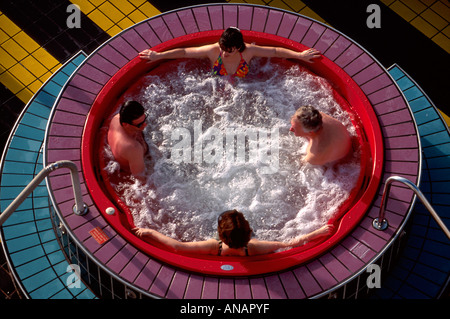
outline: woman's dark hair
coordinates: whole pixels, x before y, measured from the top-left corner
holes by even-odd
[[[239,29],[238,29],[234,27],[228,27],[222,34],[219,40],[219,44],[222,50],[229,50],[233,48],[236,48],[239,52],[243,52],[244,51],[246,47],[244,41],[243,36]]]
[[[248,221],[247,221],[242,213],[236,210],[230,210],[226,211],[219,216],[218,225],[218,230],[219,238],[227,245],[231,248],[236,248],[234,249],[245,247],[251,238],[252,230],[249,225]]]
[[[142,116],[145,112],[144,108],[139,102],[135,101],[127,101],[121,106],[119,119],[121,125],[124,123],[132,124],[133,120],[137,119]]]

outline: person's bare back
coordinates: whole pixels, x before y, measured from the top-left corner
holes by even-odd
[[[314,165],[324,165],[344,158],[348,155],[352,145],[351,137],[345,126],[341,122],[326,114],[318,111],[310,106],[303,106],[296,111],[291,120],[291,131],[297,136],[307,138],[309,141],[306,154],[303,158],[304,161]]]
[[[314,165],[322,165],[339,160],[347,156],[351,148],[352,143],[351,138],[347,130],[343,124],[337,120],[326,114],[322,113],[323,126],[316,136],[310,139],[310,143],[308,146],[307,153],[304,160]]]

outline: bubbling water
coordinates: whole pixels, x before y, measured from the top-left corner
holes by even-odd
[[[298,107],[309,104],[341,121],[345,125],[352,136],[357,135],[348,114],[342,110],[334,98],[330,84],[324,79],[295,64],[289,67],[267,59],[254,59],[250,66],[252,74],[243,79],[231,79],[212,76],[204,62],[178,62],[174,71],[159,75],[147,75],[140,94],[124,97],[141,102],[146,109],[148,125],[144,132],[150,151],[151,159],[146,160],[148,174],[146,185],[134,179],[113,186],[130,209],[136,226],[153,228],[168,236],[184,241],[203,240],[216,236],[217,218],[221,212],[235,208],[245,214],[257,238],[267,240],[286,240],[317,229],[325,224],[338,210],[355,186],[359,173],[359,150],[355,150],[352,159],[338,165],[315,166],[302,162],[301,157],[306,153],[307,141],[290,133],[290,118]],[[120,167],[106,147],[107,155],[110,160],[106,170],[111,174],[117,173]],[[185,148],[176,149],[181,143]]]

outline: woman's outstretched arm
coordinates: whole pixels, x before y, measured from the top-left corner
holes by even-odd
[[[328,236],[332,231],[334,227],[333,225],[326,225],[308,234],[300,236],[288,242],[270,241],[262,241],[254,239],[251,240],[248,245],[249,255],[259,255],[264,254],[271,253],[279,249],[292,248],[303,245],[313,240],[321,237]]]
[[[133,228],[132,230],[136,235],[136,236],[141,238],[145,237],[160,244],[166,248],[175,252],[181,252],[197,254],[217,254],[218,250],[218,243],[216,240],[212,239],[204,241],[192,242],[182,242],[169,237],[164,235],[156,230],[145,228]]]

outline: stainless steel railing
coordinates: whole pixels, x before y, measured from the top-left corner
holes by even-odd
[[[439,216],[424,195],[414,183],[407,179],[399,176],[392,176],[387,179],[384,187],[381,204],[379,215],[378,217],[374,219],[372,224],[374,228],[378,230],[383,231],[388,228],[388,222],[385,216],[386,207],[387,203],[388,195],[390,191],[391,185],[394,181],[400,182],[409,187],[413,191],[430,213],[440,227],[444,232],[450,240],[450,232]]]
[[[75,204],[73,208],[74,213],[81,216],[88,212],[88,207],[83,201],[81,193],[80,181],[79,179],[77,166],[73,162],[66,160],[61,160],[63,161],[58,161],[49,165],[40,171],[33,179],[5,210],[1,213],[0,218],[0,226],[4,225],[3,224],[9,217],[50,173],[58,169],[62,168],[66,168],[70,169],[71,178],[73,190],[74,194]]]

